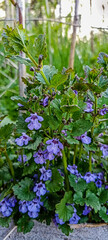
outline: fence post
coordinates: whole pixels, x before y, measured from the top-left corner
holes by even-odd
[[[79,0],[75,0],[75,11],[74,15],[73,28],[72,38],[71,43],[70,55],[69,64],[69,68],[70,66],[73,70],[74,66],[74,58],[75,52],[76,38],[76,32],[78,21],[78,10]]]

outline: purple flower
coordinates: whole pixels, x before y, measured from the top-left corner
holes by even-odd
[[[103,157],[107,157],[108,155],[108,145],[102,144],[101,145],[100,150],[101,150],[103,155],[101,156]]]
[[[31,122],[28,124],[28,128],[31,130],[35,129],[36,130],[40,129],[41,127],[41,123],[38,123],[43,121],[43,117],[37,115],[37,113],[33,113],[35,114],[31,114],[30,117],[26,118],[25,121],[25,122],[29,123],[27,122]]]
[[[86,102],[86,109],[83,111],[90,113],[88,112],[92,112],[93,111],[92,107],[93,103],[89,102]]]
[[[105,189],[108,189],[108,185],[107,186],[106,184]]]
[[[105,175],[101,172],[99,173],[97,173],[97,179],[102,180],[103,180],[104,176]]]
[[[23,132],[21,137],[20,135],[20,137],[15,139],[15,143],[19,146],[27,145],[28,143],[31,139],[29,136],[24,133]]]
[[[41,173],[40,180],[46,181],[51,179],[52,173],[50,169],[48,170],[46,170],[44,166],[40,169],[39,169]]]
[[[90,207],[85,204],[85,207],[82,214],[84,215],[88,215],[86,214],[90,213],[91,209],[92,211],[91,207]]]
[[[41,164],[45,163],[46,160],[45,155],[46,151],[47,150],[43,151],[40,149],[39,148],[38,152],[33,155],[34,159],[34,160],[37,164]]]
[[[32,200],[33,201],[28,202],[28,211],[35,212],[37,211],[38,213],[40,210],[40,200],[36,198]]]
[[[99,113],[99,114],[103,116],[104,115],[108,112],[108,109],[106,108],[104,108],[100,110]]]
[[[16,202],[16,200],[14,196],[10,198],[7,198],[7,197],[3,199],[0,203],[0,211],[4,217],[9,217],[11,214],[13,210],[12,207],[14,207]]]
[[[47,149],[44,155],[44,157],[46,160],[50,160],[50,161],[54,159],[55,157],[53,153],[54,152],[48,152]]]
[[[77,224],[80,219],[80,217],[75,213],[73,213],[73,214],[69,221],[70,224]]]
[[[86,144],[90,144],[91,142],[91,138],[87,136],[87,132],[85,132],[82,136],[81,134],[81,139],[82,143]]]
[[[19,212],[26,213],[28,210],[28,202],[24,200],[25,201],[21,201],[20,199],[19,204]]]
[[[10,199],[9,197],[9,201],[10,207],[15,207],[15,205],[17,201],[13,195]]]
[[[74,166],[68,165],[67,169],[70,173],[75,175],[78,174],[77,166],[74,164],[72,165]]]
[[[64,136],[68,136],[67,135],[66,131],[68,130],[62,130],[61,132]]]
[[[102,181],[98,179],[95,183],[98,188],[101,188],[102,186]]]
[[[27,157],[26,155],[23,155],[23,159],[22,161],[22,156],[20,154],[17,160],[22,163],[23,162],[24,164],[27,160],[28,162]]]
[[[28,212],[29,217],[32,218],[37,218],[38,216],[38,212]]]
[[[78,91],[77,90],[73,90],[73,92],[76,94],[74,95],[78,95]]]
[[[57,139],[52,138],[54,139],[46,141],[46,144],[50,145],[46,147],[48,148],[47,149],[49,153],[51,152],[56,155],[60,154],[60,151],[63,150],[63,144]]]
[[[58,214],[55,214],[55,225],[59,224],[62,225],[66,222],[63,222],[63,220],[59,218]]]
[[[98,59],[97,63],[105,63],[104,58],[104,57],[108,58],[108,54],[106,54],[102,52],[100,52],[98,58],[96,59]]]
[[[97,177],[95,176],[97,175],[90,173],[92,172],[87,172],[84,177],[84,181],[85,179],[86,183],[89,183],[93,181],[94,183]]]
[[[25,106],[20,103],[16,104],[20,107],[22,107]]]
[[[44,107],[48,105],[48,97],[48,96],[44,98],[46,99],[43,99],[43,105]]]
[[[40,196],[45,194],[46,192],[47,191],[44,183],[40,182],[41,183],[36,183],[33,189],[34,192],[36,192],[36,196],[40,197]]]

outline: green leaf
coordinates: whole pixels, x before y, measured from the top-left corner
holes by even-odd
[[[22,117],[24,116],[19,116],[17,121],[16,124],[16,132],[19,133],[26,132],[27,128],[27,123],[26,123],[24,118]]]
[[[44,60],[47,56],[46,51],[46,41],[45,34],[41,34],[35,39],[34,46],[35,44],[36,57],[39,57],[39,55],[43,55]]]
[[[83,193],[82,192],[78,192],[74,194],[74,198],[73,199],[75,203],[80,205],[83,206],[85,202],[85,199],[83,197]]]
[[[86,205],[92,207],[95,211],[97,213],[101,206],[99,202],[99,198],[93,193],[91,191],[87,190],[86,194],[86,198],[85,201]]]
[[[43,68],[43,72],[49,82],[50,82],[50,81],[54,74],[56,74],[58,70],[53,66],[44,65]],[[37,80],[43,84],[46,84],[44,80],[44,79],[40,73],[36,73],[36,76]]]
[[[21,57],[20,55],[15,55],[17,56],[12,56],[9,58],[18,62],[27,66],[31,67],[31,63],[32,63],[30,59],[28,58]]]
[[[66,224],[61,225],[60,224],[58,228],[67,236],[69,236],[69,233],[72,233],[73,231],[68,224],[64,223]]]
[[[6,140],[9,138],[12,133],[15,126],[14,124],[10,124],[10,123],[0,128],[0,138]]]
[[[88,85],[87,87],[86,83],[82,82],[78,82],[73,85],[73,89],[81,92],[86,92],[88,89]]]
[[[4,189],[0,195],[0,201],[1,201],[9,194],[11,189],[12,189],[13,185],[13,183],[12,183],[5,189]]]
[[[99,87],[101,88],[105,87],[103,88],[107,88],[108,84],[108,80],[107,76],[105,76],[101,75],[100,78],[99,83]]]
[[[80,108],[76,105],[65,105],[61,106],[62,111],[65,112],[73,113],[80,110]]]
[[[70,144],[79,144],[79,141],[71,137],[71,135],[66,137],[64,135],[64,139]]]
[[[47,190],[51,192],[57,192],[58,191],[63,187],[64,183],[63,184],[64,179],[60,174],[57,169],[53,169],[52,171],[52,175],[51,180],[46,181],[45,185],[46,185]]]
[[[56,117],[52,116],[50,116],[48,120],[48,121],[50,128],[50,129],[55,130],[57,130],[60,124],[60,123]]]
[[[86,83],[86,85],[87,85],[89,90],[93,91],[93,92],[98,94],[102,92],[103,90],[99,87],[96,85],[92,83]]]
[[[30,219],[29,218],[27,215],[24,215],[18,220],[17,225],[17,231],[19,232],[23,232],[25,234],[29,232],[30,232],[34,225],[34,222]]]
[[[58,194],[56,193],[48,193],[43,196],[41,196],[41,200],[43,203],[45,208],[50,211],[55,209],[55,205],[59,202],[60,198]]]
[[[20,25],[16,24],[15,28],[13,30],[11,27],[7,26],[7,28],[4,28],[3,36],[2,41],[3,39],[4,46],[7,52],[9,52],[9,53],[14,55],[14,54],[18,55],[20,51],[26,52],[26,48],[27,42],[28,44],[27,37],[25,32],[25,28],[24,30],[22,25]]]
[[[59,121],[60,120],[62,119],[62,111],[60,109],[60,101],[59,100],[55,98],[55,99],[51,101],[50,106],[51,106],[51,110],[54,111],[55,115]]]
[[[39,145],[42,141],[42,140],[41,136],[38,136],[34,142],[35,143],[30,144],[24,148],[35,150],[36,150]]]
[[[68,75],[66,74],[64,75],[60,73],[58,73],[54,75],[53,76],[50,83],[50,85],[51,83],[50,88],[56,88],[60,85],[64,83],[68,78]]]
[[[73,123],[72,134],[74,136],[80,136],[90,129],[92,127],[93,123],[92,123],[88,120],[81,119]]]
[[[92,193],[96,194],[97,192],[97,188],[95,183],[93,182],[91,182],[87,184],[87,189],[89,189]]]
[[[21,182],[20,182],[13,187],[14,194],[18,197],[18,199],[22,200],[22,201],[24,200],[29,201],[33,200],[33,197],[34,199],[36,195],[35,194],[35,193],[30,190],[33,185],[33,183],[32,179],[26,177],[25,179],[21,180]]]
[[[79,178],[77,182],[76,181],[77,177],[71,174],[70,173],[69,178],[70,186],[73,187],[76,192],[78,191],[83,192],[87,187],[86,181],[83,179]]]
[[[8,166],[3,166],[0,170],[0,179],[4,181],[9,182],[10,181],[12,177],[10,173],[8,168],[6,167]]]
[[[103,204],[107,202],[108,200],[108,190],[106,189],[107,190],[103,190],[101,193],[99,199],[101,204],[102,202]]]
[[[8,228],[9,226],[10,220],[11,222],[11,217],[6,218],[8,217],[0,217],[0,226]]]
[[[69,192],[65,192],[65,194],[63,198],[61,199],[60,203],[56,204],[56,213],[60,216],[58,217],[64,221],[64,222],[69,220],[72,216],[74,212],[74,210],[72,206],[70,205],[66,205],[68,204],[72,204],[73,202],[72,196],[72,192],[70,190]]]
[[[101,208],[99,212],[99,215],[102,219],[103,220],[107,223],[108,223],[108,216],[106,212],[107,212],[107,210],[105,206],[101,207]]]
[[[28,109],[28,106],[27,99],[23,97],[19,96],[15,96],[11,97],[12,100],[18,102],[16,103],[21,103],[23,105]]]
[[[37,168],[37,166],[35,162],[33,162],[28,165],[30,166],[26,166],[24,167],[22,176],[25,176],[30,174],[34,172]]]

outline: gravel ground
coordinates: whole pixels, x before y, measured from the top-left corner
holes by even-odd
[[[17,233],[17,230],[14,226],[12,222],[9,228],[7,228],[9,229],[0,227],[0,240],[108,240],[108,225],[99,227],[95,227],[89,228],[91,227],[86,227],[78,229],[74,229],[73,233],[70,234],[69,237],[67,237],[59,230],[52,224],[50,226],[46,226],[46,225],[35,221],[35,224],[31,232],[26,234],[25,235],[21,233]],[[8,236],[8,233],[12,230],[10,229],[14,228],[14,231],[12,232],[10,236]]]

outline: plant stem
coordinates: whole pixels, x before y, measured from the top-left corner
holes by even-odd
[[[89,172],[92,172],[92,153],[93,152],[89,151]]]
[[[50,84],[47,79],[43,71],[41,69],[39,72],[42,76],[43,77],[45,82],[47,85],[48,87]]]
[[[51,161],[47,160],[46,165],[46,169],[50,168],[49,167],[50,162]]]
[[[37,62],[36,62],[26,48],[26,53],[31,60],[34,64],[37,68],[38,66]]]
[[[7,151],[6,153],[6,148],[4,152],[6,159],[6,160],[9,166],[14,182],[15,180],[15,175],[12,163],[8,156]]]
[[[93,119],[93,125],[91,129],[91,136],[93,140],[94,135],[93,137],[94,127],[95,122],[97,111],[97,98],[95,95],[95,108],[94,109],[95,115]],[[92,151],[89,151],[89,171],[92,172]]]
[[[74,147],[74,153],[73,160],[73,164],[75,164],[76,157],[77,151],[77,144],[75,144]]]
[[[79,161],[81,158],[83,146],[83,143],[81,142],[80,143],[79,157]]]
[[[97,97],[95,95],[95,114],[97,114]]]
[[[66,190],[69,191],[69,184],[68,177],[67,164],[67,159],[65,154],[65,150],[63,148],[62,154],[63,152],[63,159],[62,157],[63,161],[63,164],[64,168],[65,178]]]

